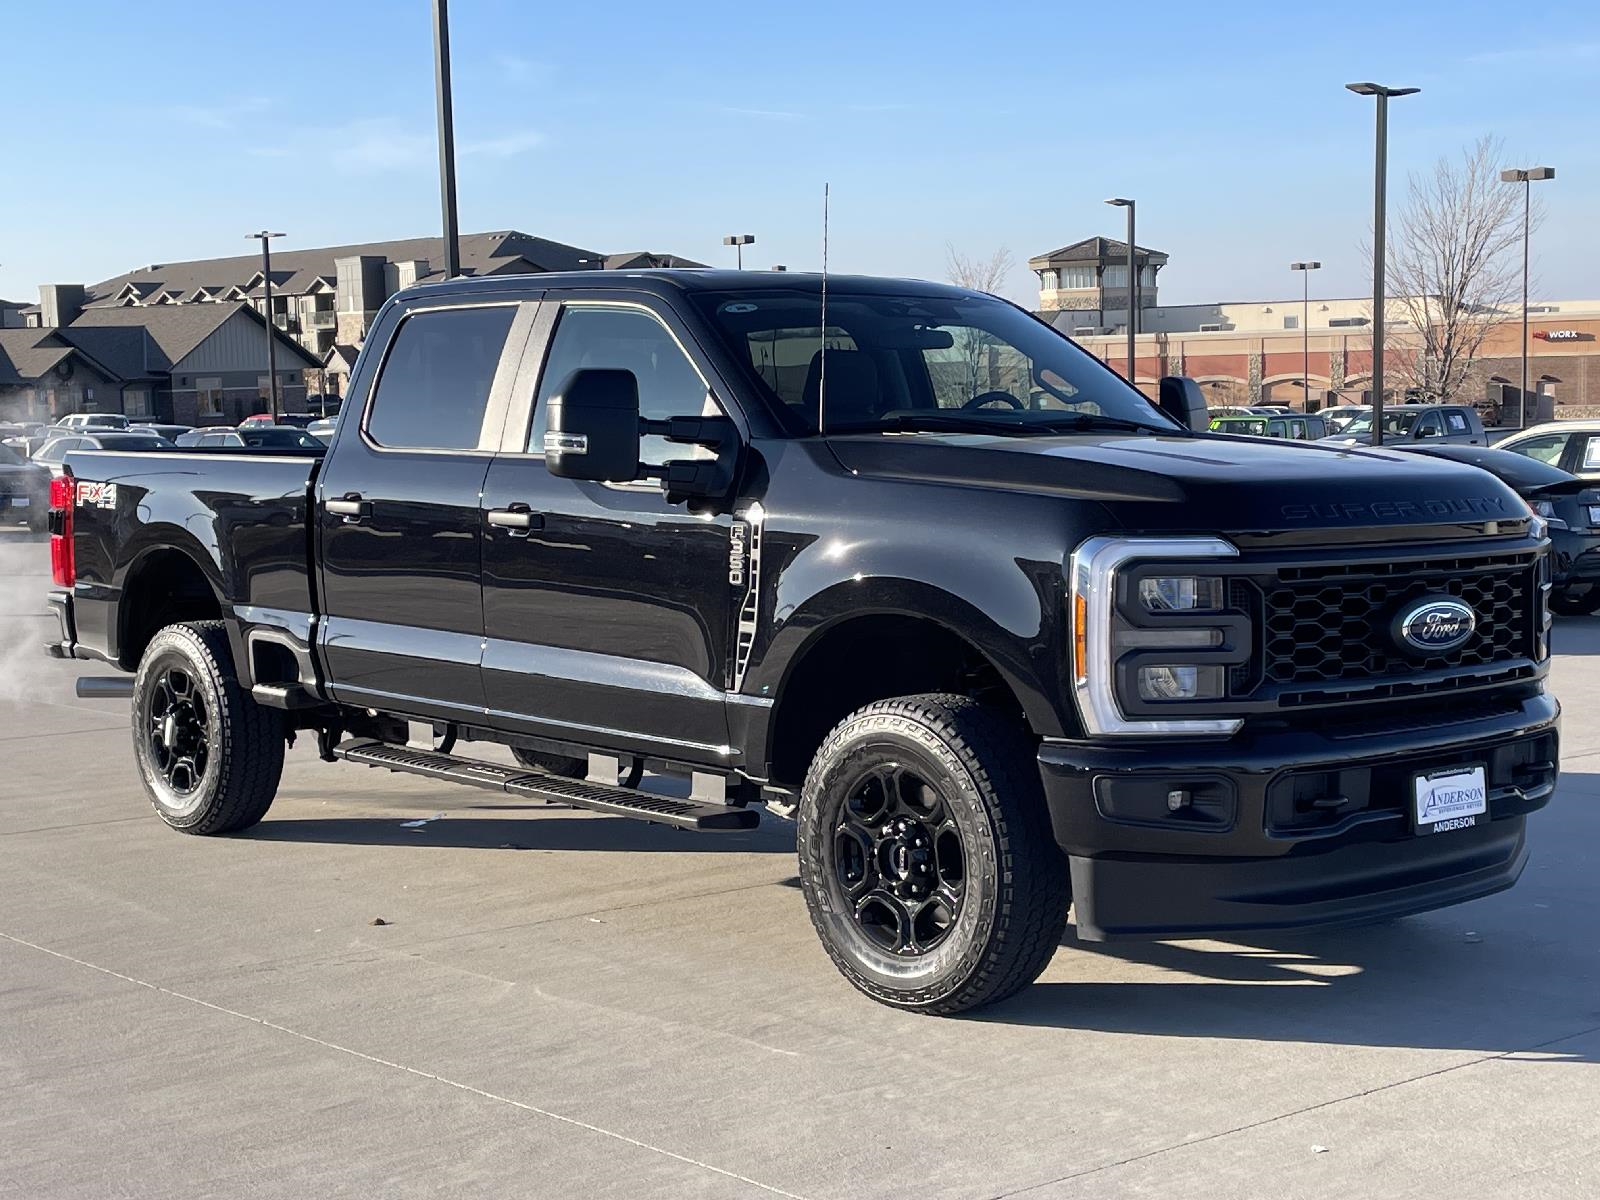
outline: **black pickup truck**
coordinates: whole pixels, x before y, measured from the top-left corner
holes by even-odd
[[[1153,403],[1054,330],[1007,302],[946,286],[881,279],[671,270],[456,280],[402,291],[375,318],[326,458],[75,453],[54,495],[55,656],[103,660],[134,674],[133,753],[159,816],[192,834],[235,833],[264,817],[294,731],[314,731],[323,756],[708,832],[749,828],[764,808],[796,817],[803,895],[827,951],[854,986],[889,1005],[947,1014],[996,1000],[1029,984],[1052,957],[1073,904],[1080,938],[1163,938],[1379,919],[1463,901],[1511,886],[1526,863],[1525,821],[1555,790],[1558,705],[1547,692],[1546,540],[1540,518],[1499,481],[1476,469],[1414,455],[1198,434],[1194,384],[1170,379]],[[467,754],[473,741],[509,746],[516,768]]]

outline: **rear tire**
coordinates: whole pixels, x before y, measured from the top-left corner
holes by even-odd
[[[168,626],[157,633],[143,654],[135,677],[132,710],[133,741],[142,781],[159,816],[174,829],[201,836],[236,832],[259,822],[271,806],[280,781],[286,742],[281,713],[261,706],[242,689],[235,674],[227,634],[220,620]]]
[[[801,884],[814,926],[836,967],[859,991],[889,1006],[933,1014],[953,1014],[996,1002],[1031,984],[1051,961],[1065,925],[1071,894],[1066,859],[1053,837],[1032,744],[1015,722],[966,696],[930,693],[871,703],[847,717],[825,739],[808,772],[797,815]]]

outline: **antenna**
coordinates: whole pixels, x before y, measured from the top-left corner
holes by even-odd
[[[830,185],[825,181],[824,188],[820,325],[821,346],[819,352],[819,402],[818,431],[820,437],[825,435],[826,354],[827,344],[827,299],[829,208]]]

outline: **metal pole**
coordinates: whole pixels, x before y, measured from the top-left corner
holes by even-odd
[[[1531,180],[1524,178],[1524,233],[1522,287],[1521,374],[1517,429],[1526,428],[1526,401],[1528,393],[1529,358],[1529,261]]]
[[[736,245],[736,269],[743,271],[742,270],[742,243]]]
[[[1127,205],[1128,292],[1129,314],[1127,333],[1128,383],[1137,387],[1135,366],[1137,323],[1137,289],[1135,237],[1135,204],[1131,200]]]
[[[262,247],[266,315],[267,357],[269,380],[269,410],[273,424],[277,424],[279,414],[278,383],[275,367],[276,326],[273,311],[273,294],[270,259],[270,242],[268,236],[261,237]]]
[[[440,178],[444,249],[444,272],[447,278],[460,274],[456,196],[448,18],[448,0],[432,0],[434,28],[436,88]]]
[[[1302,322],[1303,360],[1302,375],[1303,411],[1311,412],[1309,400],[1309,342],[1308,325],[1309,303],[1309,270],[1303,271],[1303,301]]]
[[[1380,91],[1376,97],[1376,131],[1374,217],[1373,317],[1372,412],[1371,441],[1374,446],[1382,445],[1383,431],[1385,256],[1387,126],[1388,94]]]

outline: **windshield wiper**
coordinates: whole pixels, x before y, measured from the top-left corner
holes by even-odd
[[[961,416],[932,412],[917,414],[904,413],[886,416],[874,421],[860,421],[828,425],[827,432],[831,434],[874,432],[914,431],[969,433],[989,433],[1007,436],[1027,436],[1035,432],[1049,432],[1035,423],[1026,423],[1000,418],[989,418],[973,415]]]
[[[1034,426],[1056,431],[1067,432],[1096,429],[1146,432],[1162,434],[1183,432],[1176,428],[1168,429],[1138,421],[1102,414],[1074,413],[1039,421],[1029,422]]]

